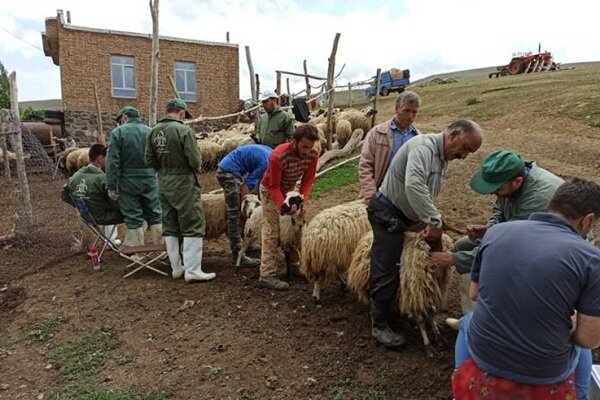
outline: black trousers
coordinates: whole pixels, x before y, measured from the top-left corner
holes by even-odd
[[[371,314],[373,327],[384,328],[389,324],[391,304],[395,301],[399,286],[399,269],[398,265],[404,244],[404,233],[407,229],[407,221],[404,215],[384,198],[375,198],[368,207],[368,217],[374,234],[370,263],[370,278]]]

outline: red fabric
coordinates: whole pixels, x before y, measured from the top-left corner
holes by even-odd
[[[314,149],[308,158],[300,158],[296,153],[294,148],[295,140],[278,146],[274,149],[269,158],[269,163],[262,180],[262,186],[269,190],[272,199],[278,209],[281,208],[287,192],[295,189],[297,181],[302,178],[299,191],[304,197],[304,201],[307,201],[312,187],[314,183],[319,154]]]
[[[452,389],[453,395],[456,400],[568,400],[576,400],[576,392],[574,382],[574,373],[570,375],[568,379],[560,383],[549,385],[530,385],[520,384],[507,379],[495,377],[488,374],[481,370],[473,360],[469,359],[462,364],[453,372],[452,379]]]

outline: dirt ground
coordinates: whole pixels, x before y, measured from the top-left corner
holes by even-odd
[[[141,273],[125,280],[121,278],[126,262],[113,255],[108,255],[101,272],[93,272],[89,260],[80,252],[72,251],[72,232],[79,230],[74,210],[59,201],[58,191],[63,182],[45,182],[38,179],[30,183],[37,225],[28,243],[9,243],[0,249],[0,399],[35,399],[48,390],[69,383],[49,361],[52,349],[91,332],[111,330],[119,337],[119,346],[110,353],[95,379],[104,388],[135,387],[145,391],[153,389],[169,390],[172,399],[449,399],[455,333],[442,326],[445,343],[437,343],[435,358],[425,357],[419,333],[410,321],[398,320],[396,327],[408,335],[407,345],[398,352],[390,351],[376,345],[370,334],[367,308],[357,302],[352,293],[338,287],[326,287],[322,305],[312,304],[308,283],[294,279],[290,292],[276,293],[257,288],[258,270],[234,271],[229,264],[226,239],[208,242],[205,248],[204,265],[206,270],[217,272],[217,279],[211,283],[190,285],[148,273]],[[483,148],[467,160],[454,162],[438,203],[449,222],[460,227],[486,221],[493,198],[475,195],[467,186],[483,155],[494,149],[505,148],[516,150],[561,176],[580,176],[600,181],[599,141],[598,130],[566,118],[546,117],[533,118],[527,112],[481,122],[487,133]],[[319,210],[356,198],[358,185],[350,185],[311,202],[309,217]],[[63,322],[49,341],[37,342],[26,339],[32,325],[49,317],[61,317]],[[5,224],[17,200],[14,185],[1,180],[0,205]],[[447,315],[457,315],[459,308],[456,285],[454,280],[449,295],[448,307],[438,315],[441,323]],[[450,123],[451,117],[419,120],[428,132]]]

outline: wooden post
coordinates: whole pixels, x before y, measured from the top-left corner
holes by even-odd
[[[149,5],[151,13],[153,30],[152,31],[152,43],[150,89],[149,109],[148,122],[150,126],[154,126],[157,121],[158,81],[159,63],[159,0],[150,0]]]
[[[228,30],[226,33],[226,42],[229,43],[230,43],[230,33]]]
[[[256,85],[256,89],[257,97],[260,92],[260,81],[259,74],[256,74],[255,77]]]
[[[23,236],[30,232],[34,224],[33,211],[26,172],[22,142],[21,126],[19,118],[18,93],[16,78],[16,72],[13,71],[9,76],[10,91],[11,97],[11,107],[13,112],[12,119],[12,127],[11,131],[16,133],[11,136],[13,139],[13,148],[16,154],[16,165],[20,188],[19,192],[21,203],[21,213],[18,225],[15,232],[16,236]],[[5,154],[6,159],[9,154]]]
[[[255,111],[255,113],[256,117],[254,122],[255,128],[255,136],[258,137],[258,133],[260,116],[260,108]],[[260,81],[259,74],[256,74],[255,77],[256,87],[256,91],[257,97],[260,92]],[[258,101],[258,96],[257,98],[257,103]]]
[[[97,135],[97,142],[103,145],[106,145],[106,141],[104,132],[103,131],[102,120],[102,116],[99,97],[96,82],[94,82],[94,91],[95,99],[97,114],[97,126],[98,130]]]
[[[282,72],[278,71],[276,73],[276,93],[279,97],[281,94],[281,73]]]
[[[170,74],[169,76],[169,80],[171,84],[172,90],[173,88],[174,93],[177,98],[180,98],[178,91],[177,91],[175,83],[172,76]]]
[[[303,63],[305,78],[306,88],[306,92],[307,100],[310,99],[311,95],[311,90],[309,76],[308,78],[307,63],[305,59],[303,62]]]
[[[286,85],[287,89],[288,101],[289,102],[288,106],[289,106],[293,105],[291,103],[292,99],[291,96],[290,83],[289,78],[290,77],[286,78]]]
[[[352,83],[348,82],[348,106],[349,108],[352,107],[352,89],[351,84]]]
[[[374,99],[373,103],[373,107],[375,111],[372,116],[372,126],[375,126],[375,121],[377,112],[379,93],[381,89],[381,68],[378,68],[377,71],[376,76],[376,80],[375,84],[376,90]]]
[[[334,83],[335,63],[335,59],[339,40],[340,36],[340,33],[336,33],[331,54],[329,60],[327,79],[328,101],[327,131],[327,150],[331,150],[332,143],[333,125],[333,120],[332,115],[334,103],[335,96]]]
[[[257,90],[254,69],[249,46],[245,46],[246,57],[248,66],[250,80],[251,90],[252,101],[253,105],[257,102],[258,98],[257,93],[258,95]]]
[[[9,181],[11,180],[10,165],[10,164],[8,156],[8,135],[6,134],[2,134],[2,141],[1,146],[2,144],[3,158],[5,174],[5,178]]]

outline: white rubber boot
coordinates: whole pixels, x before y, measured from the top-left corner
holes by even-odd
[[[131,229],[127,229],[124,240],[123,245],[130,246],[144,246],[144,230],[141,226],[140,228]]]
[[[184,269],[182,263],[180,252],[179,239],[178,237],[170,236],[165,236],[164,240],[167,250],[168,258],[169,258],[172,270],[172,275],[173,279],[177,279],[181,278],[184,274]]]
[[[164,243],[164,241],[162,235],[163,231],[162,228],[162,224],[158,223],[160,224],[155,224],[150,226],[150,228],[153,244],[160,244]]]
[[[104,233],[107,238],[113,243],[117,246],[118,246],[122,243],[121,242],[118,238],[118,232],[117,225],[105,225],[104,228]]]
[[[463,314],[464,315],[473,310],[475,303],[471,300],[469,295],[470,285],[471,280],[470,279],[470,272],[465,274],[459,274],[459,289],[461,302],[461,306]]]
[[[202,271],[202,252],[203,238],[199,237],[183,237],[183,261],[185,272],[185,282],[202,281],[210,281],[216,277],[216,273],[206,273]]]

